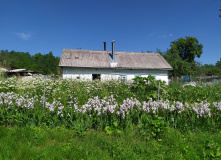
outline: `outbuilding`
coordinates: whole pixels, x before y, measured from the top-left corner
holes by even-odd
[[[62,74],[63,78],[71,78],[85,80],[97,80],[95,79],[104,80],[118,80],[129,81],[138,76],[142,77],[146,77],[149,75],[154,76],[156,80],[164,80],[168,85],[168,70],[172,70],[172,68],[162,56],[158,53],[149,53],[127,52],[114,52],[114,42],[112,42],[112,51],[105,51],[86,50],[68,49],[64,49],[62,53],[59,65],[62,69],[63,73]]]

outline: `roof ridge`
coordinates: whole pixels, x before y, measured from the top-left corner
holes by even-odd
[[[69,50],[82,51],[90,51],[103,52],[111,52],[111,49],[110,51],[98,50],[89,50],[83,49],[85,50],[79,49],[69,49],[65,48],[62,50]],[[154,53],[156,52],[152,53],[139,52],[135,52],[121,51],[115,51],[115,53],[130,53],[143,54],[160,54],[158,53]]]
[[[94,51],[98,52],[96,51],[103,52],[112,52],[110,51],[95,50],[87,50],[83,49],[85,50],[79,49],[63,49],[63,52],[65,50],[69,50],[82,51]]]

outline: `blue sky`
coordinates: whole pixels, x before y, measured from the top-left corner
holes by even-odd
[[[11,50],[24,52],[28,52],[32,55],[39,53],[46,54],[52,51],[54,55],[60,57],[63,49],[78,49],[80,48],[88,50],[103,50],[103,42],[107,41],[107,50],[111,50],[111,41],[115,39],[115,51],[141,52],[150,51],[156,52],[157,48],[165,52],[170,46],[170,42],[182,37],[189,36],[196,37],[203,46],[203,53],[200,58],[195,59],[203,64],[215,64],[221,57],[221,19],[219,16],[220,0],[127,0],[36,0],[0,0],[0,50]]]

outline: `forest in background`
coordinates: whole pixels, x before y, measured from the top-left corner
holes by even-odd
[[[57,75],[61,74],[61,68],[57,65],[59,65],[60,57],[55,57],[52,52],[47,53],[49,54],[44,54],[38,53],[34,55],[30,55],[29,52],[20,52],[4,50],[1,50],[0,55],[0,65],[3,67],[14,67],[20,69],[24,69],[38,72],[41,74],[45,75],[49,75],[53,74]]]

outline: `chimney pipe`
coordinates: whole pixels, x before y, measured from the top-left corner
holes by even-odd
[[[104,51],[106,51],[106,42],[102,42],[104,43]]]
[[[112,57],[113,59],[114,51],[114,45],[115,41],[113,39],[112,44]]]

